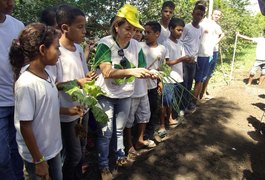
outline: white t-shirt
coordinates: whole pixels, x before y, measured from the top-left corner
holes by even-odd
[[[214,21],[213,21],[215,25],[215,42],[217,42],[220,36],[223,32],[220,25]],[[219,44],[217,43],[214,47],[214,52],[217,52],[219,48]]]
[[[62,149],[61,133],[60,124],[59,109],[59,105],[58,92],[55,84],[53,79],[49,78],[47,81],[34,75],[28,71],[24,71],[21,75],[15,84],[15,126],[17,130],[17,135],[16,137],[18,145],[19,152],[23,159],[29,162],[34,161],[26,145],[21,133],[20,128],[20,121],[32,121],[32,128],[36,142],[41,153],[45,158],[47,160],[54,158]]]
[[[70,51],[65,48],[61,45],[59,49],[60,49],[61,54],[59,57],[58,61],[55,66],[51,66],[48,68],[51,68],[53,73],[56,73],[55,78],[56,76],[56,82],[65,82],[73,80],[78,79],[84,78],[87,72],[88,72],[88,68],[84,55],[83,50],[80,45],[76,44],[75,43],[76,51],[74,52]],[[75,106],[80,105],[77,101],[72,101],[71,96],[70,96],[63,91],[59,91],[60,106],[63,107],[71,107]],[[61,122],[71,122],[79,118],[79,115],[72,116],[66,115],[62,115],[61,113],[60,118],[61,116]]]
[[[160,35],[157,40],[158,43],[160,44],[164,43],[162,42],[165,41],[168,37],[169,39],[170,33],[170,32],[168,28],[169,27],[165,28],[162,24],[161,26],[161,30]]]
[[[10,49],[13,39],[17,39],[19,35],[19,34],[24,27],[23,23],[9,15],[6,15],[6,20],[2,23],[0,23],[0,76],[0,107],[9,106],[14,106],[13,84],[14,83],[12,67],[11,67],[9,59],[9,53]]]
[[[200,57],[209,57],[213,55],[214,46],[216,45],[216,41],[217,41],[215,33],[215,28],[216,26],[213,20],[210,20],[206,18],[205,17],[201,23],[200,22],[200,27],[202,27],[203,33],[202,33],[200,45],[198,55]]]
[[[169,61],[172,60],[174,60],[181,57],[185,55],[185,53],[183,45],[180,41],[174,42],[170,39],[168,38],[163,44],[166,48],[168,51],[169,57]],[[172,72],[171,70],[170,77],[172,78],[165,78],[165,82],[168,83],[174,83],[178,82],[179,83],[183,82],[183,67],[182,62],[175,64],[171,66],[172,68]],[[172,80],[173,79],[175,80]]]
[[[150,69],[155,69],[156,71],[163,62],[167,57],[168,59],[168,52],[164,46],[160,44],[159,43],[157,47],[150,47],[144,42],[140,42],[140,44],[142,48],[146,61],[147,65],[146,67]],[[147,85],[148,89],[153,89],[157,87],[157,80],[155,79],[147,79]]]
[[[127,63],[129,67],[127,68],[141,67],[145,67],[146,65],[143,53],[138,41],[131,39],[128,46],[123,49],[124,57],[118,56],[118,52],[120,49],[116,42],[114,40],[112,36],[107,36],[103,38],[99,42],[95,59],[97,60],[95,62],[98,66],[102,62],[108,62],[112,64],[112,68],[117,69],[121,69],[121,60],[125,58]],[[116,79],[112,78],[107,78],[109,79],[104,78],[100,70],[98,70],[99,76],[96,82],[97,85],[101,87],[102,91],[105,92],[107,97],[114,98],[125,98],[130,97],[133,95],[135,79],[134,77]]]
[[[193,56],[194,56],[196,61],[196,57],[197,59],[200,44],[202,33],[202,27],[196,28],[190,23],[186,25],[185,26],[182,35],[180,39],[181,43],[182,42],[185,52],[186,55]]]
[[[265,60],[265,48],[264,50],[265,46],[265,38],[263,37],[259,37],[257,38],[253,38],[253,40],[256,44],[257,42],[256,51],[256,59],[259,60]]]

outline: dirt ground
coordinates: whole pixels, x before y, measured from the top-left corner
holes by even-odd
[[[165,180],[177,179],[175,180],[220,179],[243,179],[252,180],[265,179],[265,155],[264,130],[265,116],[262,118],[265,107],[265,88],[256,85],[246,86],[244,80],[247,72],[242,72],[239,76],[233,79],[229,85],[222,83],[213,83],[209,88],[210,94],[215,97],[210,100],[201,102],[197,111],[193,114],[186,116],[188,123],[171,130],[169,139],[161,143],[156,147],[150,151],[146,152],[135,161],[131,167],[124,169],[120,169],[115,179],[120,180],[154,180],[158,179]],[[85,179],[98,179],[97,172],[87,175]]]

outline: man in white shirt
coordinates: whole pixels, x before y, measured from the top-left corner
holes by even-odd
[[[23,172],[23,162],[18,152],[16,140],[16,131],[14,125],[14,107],[13,84],[14,82],[12,70],[9,60],[9,50],[13,40],[17,38],[20,32],[24,27],[23,23],[19,21],[11,16],[5,14],[9,14],[13,11],[14,1],[12,0],[0,0],[0,55],[1,53],[0,60],[0,118],[0,142],[1,146],[0,151],[0,177],[8,180],[17,179],[17,180],[24,179]]]
[[[254,77],[259,67],[261,70],[261,74],[259,80],[259,85],[263,85],[264,84],[265,76],[265,53],[264,49],[265,45],[265,28],[263,31],[263,37],[250,38],[250,37],[242,35],[238,33],[238,36],[247,40],[253,41],[253,42],[257,43],[256,50],[256,60],[250,72],[250,73],[247,85],[251,85]]]
[[[211,99],[212,97],[208,94],[207,89],[207,88],[209,81],[213,74],[217,63],[218,57],[218,55],[219,43],[224,36],[224,34],[222,30],[220,24],[219,26],[218,22],[221,17],[221,11],[217,9],[216,8],[213,12],[212,17],[212,21],[214,25],[214,39],[213,39],[215,44],[213,52],[213,55],[210,57],[208,75],[207,73],[207,78],[203,84],[202,90],[200,95],[200,99],[202,99],[204,95],[205,99]]]
[[[215,26],[214,22],[210,19],[204,18],[200,24],[200,27],[201,25],[203,31],[199,48],[198,54],[196,71],[195,75],[195,79],[194,96],[199,100],[200,96],[204,82],[207,81],[210,64],[210,59],[213,55],[214,48],[215,44]]]

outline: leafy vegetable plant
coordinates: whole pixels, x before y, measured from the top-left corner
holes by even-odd
[[[101,124],[106,124],[108,120],[108,116],[106,114],[102,109],[98,103],[97,99],[95,99],[99,96],[104,94],[101,89],[100,87],[95,85],[95,80],[86,82],[82,90],[79,86],[76,81],[71,81],[67,82],[64,86],[64,91],[69,95],[70,95],[73,101],[77,101],[83,106],[86,108],[90,108],[94,116],[96,121]]]

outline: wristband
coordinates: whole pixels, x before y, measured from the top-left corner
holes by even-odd
[[[42,156],[41,159],[40,159],[36,161],[34,161],[34,164],[37,165],[42,163],[46,161],[44,156]]]

